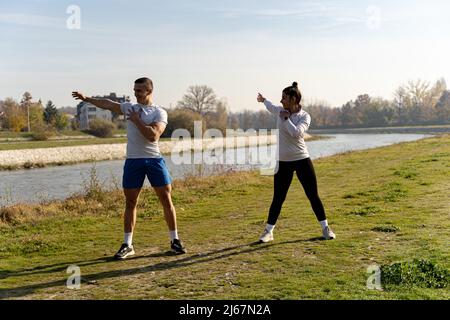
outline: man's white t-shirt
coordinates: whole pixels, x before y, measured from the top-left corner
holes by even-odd
[[[279,161],[295,161],[305,159],[310,157],[309,153],[304,140],[304,133],[308,130],[311,120],[310,115],[302,109],[298,112],[290,115],[287,121],[279,117],[280,112],[284,110],[284,108],[280,106],[275,106],[267,99],[263,102],[268,111],[277,116],[277,128],[279,132],[278,149]]]
[[[158,142],[152,142],[143,136],[134,123],[129,120],[127,122],[127,153],[126,155],[127,159],[154,158],[161,158]],[[152,104],[151,106],[139,104],[125,103],[121,103],[120,107],[122,112],[125,116],[132,110],[137,111],[142,110],[141,116],[141,120],[147,125],[158,122],[164,122],[167,126],[168,122],[168,116],[166,111],[159,106]]]

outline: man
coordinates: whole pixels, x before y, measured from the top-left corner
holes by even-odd
[[[75,99],[84,101],[103,109],[109,110],[118,114],[126,114],[127,124],[127,157],[124,168],[123,179],[123,188],[126,200],[126,205],[124,217],[124,242],[113,258],[121,260],[135,254],[132,242],[132,237],[136,222],[137,202],[140,193],[146,176],[147,176],[159,199],[164,209],[164,216],[169,229],[171,244],[171,249],[174,253],[181,254],[185,253],[185,249],[178,236],[176,218],[176,212],[171,199],[171,178],[164,160],[160,152],[158,142],[161,135],[164,131],[168,122],[167,112],[152,102],[153,82],[147,78],[140,78],[135,81],[134,92],[137,99],[137,104],[127,103],[119,103],[106,99],[89,98],[78,92],[71,92]]]

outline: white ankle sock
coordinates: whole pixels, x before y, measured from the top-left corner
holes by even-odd
[[[322,229],[326,229],[324,228],[328,227],[328,221],[326,220],[322,220],[324,221],[320,221],[320,223],[322,227]]]
[[[169,233],[171,241],[173,241],[175,239],[179,239],[177,230],[173,230],[175,231],[169,231]]]
[[[133,234],[132,232],[130,233],[124,233],[124,243],[128,245],[129,246],[133,245],[132,244],[132,240]]]
[[[266,228],[265,229],[271,233],[272,233],[275,226],[276,225],[266,224]]]

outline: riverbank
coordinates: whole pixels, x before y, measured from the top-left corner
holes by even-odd
[[[61,131],[58,131],[53,135],[48,138],[48,141],[69,140],[97,139],[97,137],[85,131],[75,130],[65,130]],[[36,142],[33,137],[33,132],[18,132],[4,131],[0,130],[0,143],[17,142]],[[113,137],[119,138],[120,137],[126,137],[126,130],[116,129],[118,130],[113,130]]]
[[[114,143],[114,138],[113,141],[106,140],[107,144],[101,144],[102,140],[95,140],[99,145],[86,140],[87,145],[79,146],[80,145],[48,148],[42,148],[11,150],[0,150],[0,170],[11,170],[37,168],[41,168],[47,166],[58,166],[78,163],[89,162],[124,159],[126,154],[126,143]],[[171,153],[175,146],[177,151],[190,151],[188,150],[200,151],[206,148],[210,149],[221,145],[239,147],[255,146],[259,143],[276,144],[276,136],[253,136],[247,137],[243,137],[232,137],[220,139],[203,139],[202,143],[198,143],[194,140],[182,142],[178,141],[164,140],[160,141],[159,145],[162,154],[167,155]],[[319,138],[306,135],[305,140],[311,141]]]
[[[443,134],[450,133],[450,125],[432,125],[428,126],[409,126],[387,127],[378,127],[356,128],[348,128],[318,129],[311,129],[308,131],[312,134],[405,134],[409,133],[426,134]]]
[[[184,256],[167,255],[168,237],[162,211],[152,190],[145,189],[140,198],[134,243],[138,254],[130,260],[119,262],[109,260],[122,241],[123,194],[120,190],[105,192],[93,182],[83,195],[66,200],[37,205],[19,205],[1,209],[0,214],[3,223],[0,227],[0,298],[9,299],[331,299],[450,299],[449,283],[445,270],[450,270],[450,228],[448,195],[450,190],[450,135],[436,137],[369,150],[353,152],[320,159],[314,162],[321,196],[331,225],[338,238],[333,241],[319,241],[320,228],[298,181],[293,181],[275,231],[275,242],[263,245],[254,244],[264,227],[273,192],[273,178],[250,172],[229,173],[220,177],[192,178],[175,182],[173,196],[178,216],[180,235],[189,250]],[[67,267],[74,264],[81,268],[82,281],[80,290],[66,289]],[[382,290],[367,289],[368,266],[379,266],[383,269]],[[422,259],[419,265],[426,266],[422,274],[411,273],[415,259]]]

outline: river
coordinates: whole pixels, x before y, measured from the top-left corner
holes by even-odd
[[[93,167],[100,181],[106,186],[111,187],[121,185],[124,160],[113,160],[94,163],[86,163],[56,167],[50,167],[38,169],[0,172],[0,205],[11,205],[17,203],[33,203],[66,198],[75,193],[81,192],[90,179]],[[350,151],[366,149],[390,145],[402,142],[418,140],[430,136],[426,134],[337,134],[327,135],[328,139],[309,141],[307,145],[312,159],[324,157]],[[246,164],[222,166],[218,165],[207,166],[189,165],[175,165],[170,156],[165,156],[166,162],[173,178],[181,179],[193,174],[211,175],[226,170],[246,170],[258,168],[258,165]],[[248,152],[256,151],[257,146],[248,148],[240,148],[226,154],[228,160],[234,155],[242,155]],[[268,148],[276,148],[275,144]],[[197,158],[202,153],[196,153]],[[144,186],[149,186],[148,180]],[[268,161],[264,157],[261,161]]]

